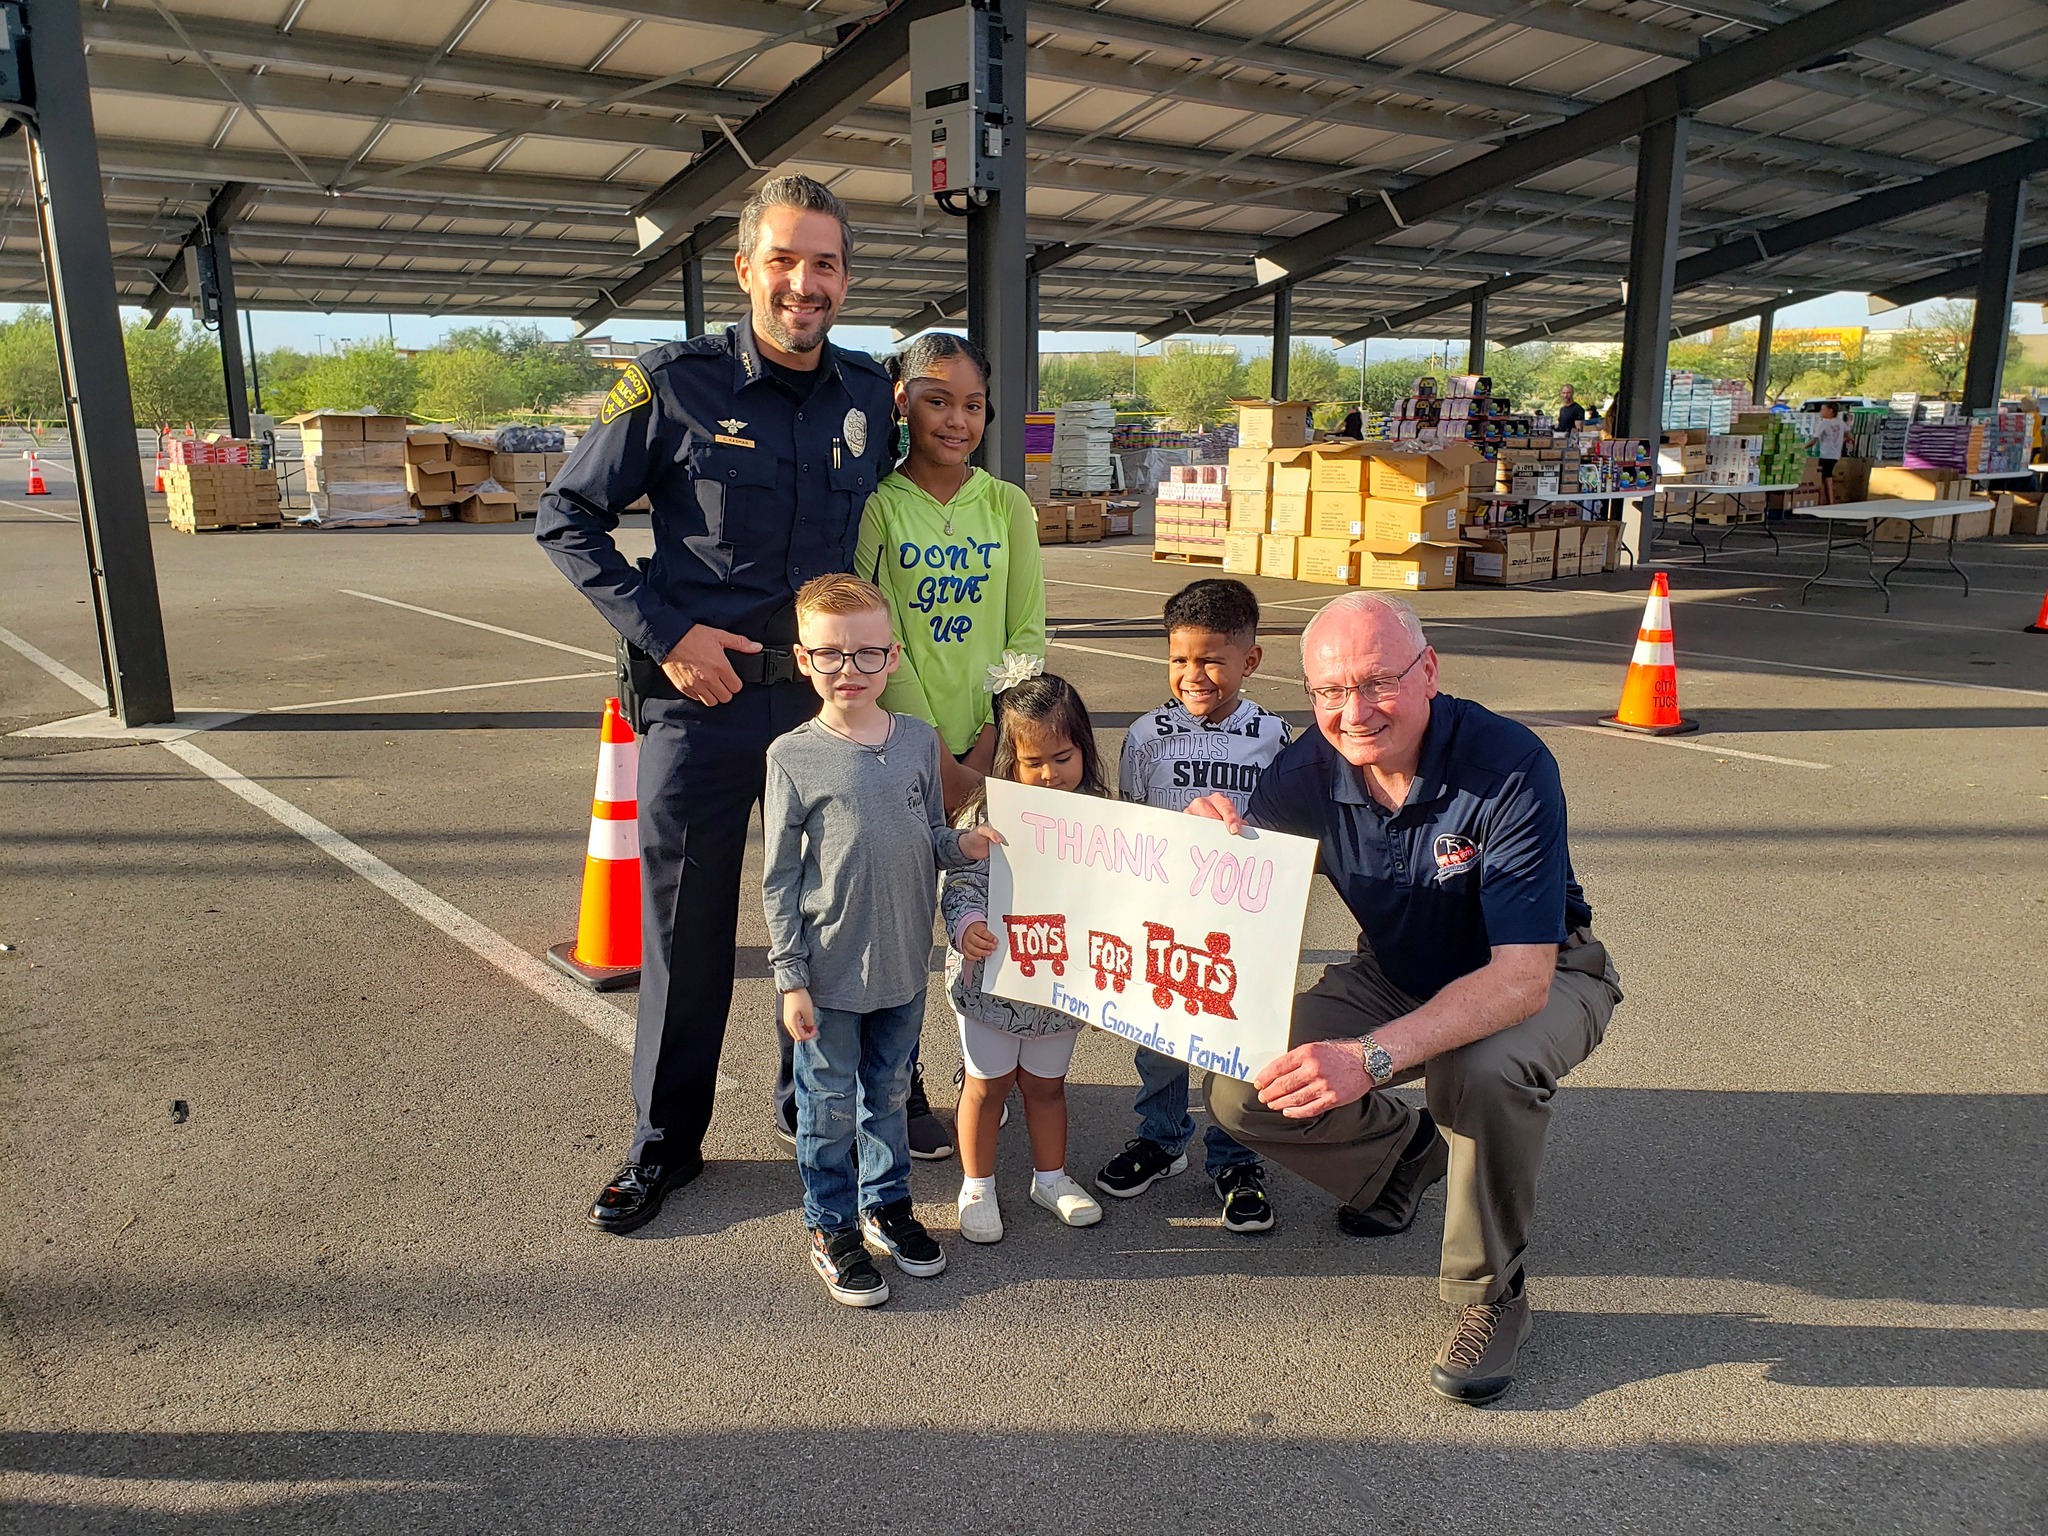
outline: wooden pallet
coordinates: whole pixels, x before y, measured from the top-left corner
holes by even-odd
[[[1175,563],[1221,567],[1224,563],[1224,557],[1179,552],[1163,551],[1155,547],[1150,556],[1154,563]]]
[[[226,531],[240,531],[278,528],[283,526],[283,518],[275,516],[235,523],[213,522],[201,523],[172,514],[169,521],[174,530],[189,533],[202,533]]]

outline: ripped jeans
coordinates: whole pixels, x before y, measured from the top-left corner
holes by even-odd
[[[819,1007],[814,1010],[819,1033],[810,1041],[795,1042],[793,1056],[796,1090],[798,1160],[805,1190],[804,1219],[808,1228],[831,1232],[854,1228],[859,1214],[909,1197],[909,1158],[906,1108],[914,1053],[923,1022],[925,999],[923,993],[901,1006],[863,1013]]]

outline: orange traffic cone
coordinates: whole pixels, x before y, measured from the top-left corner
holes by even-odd
[[[1668,578],[1661,570],[1655,575],[1626,679],[1620,706],[1615,716],[1603,718],[1599,724],[1655,735],[1683,734],[1699,729],[1698,722],[1680,716]]]
[[[164,475],[164,454],[160,449],[156,455],[156,462],[154,488],[154,493],[158,495],[166,494]]]
[[[640,867],[637,834],[637,741],[616,697],[607,700],[601,729],[600,752],[576,941],[550,947],[547,959],[571,977],[598,992],[637,986],[641,959]]]
[[[2048,594],[2044,594],[2043,602],[2039,615],[2034,623],[2024,627],[2024,632],[2039,634],[2048,634]]]
[[[46,496],[51,495],[39,465],[37,454],[33,450],[23,454],[29,465],[27,489],[25,494],[29,496]]]

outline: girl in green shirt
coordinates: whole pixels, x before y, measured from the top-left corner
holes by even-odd
[[[891,361],[897,410],[908,423],[909,455],[878,487],[866,505],[857,543],[854,572],[874,582],[887,595],[902,658],[881,699],[884,708],[922,718],[936,727],[948,753],[941,761],[943,797],[949,814],[970,798],[992,766],[995,745],[989,673],[1010,651],[1042,661],[1045,650],[1045,600],[1035,515],[1024,490],[997,480],[968,462],[985,430],[989,376],[987,361],[975,343],[949,333],[931,332],[915,340]]]

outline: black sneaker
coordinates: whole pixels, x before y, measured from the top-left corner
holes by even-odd
[[[1127,1142],[1126,1147],[1098,1172],[1094,1181],[1098,1189],[1117,1198],[1133,1198],[1143,1193],[1159,1180],[1184,1172],[1188,1164],[1185,1152],[1171,1153],[1157,1143],[1143,1138],[1134,1138]]]
[[[1223,1204],[1223,1224],[1228,1230],[1238,1233],[1268,1232],[1275,1224],[1275,1215],[1264,1187],[1262,1166],[1255,1162],[1225,1168],[1214,1181],[1216,1191]]]
[[[863,1308],[876,1306],[886,1302],[889,1296],[888,1286],[867,1252],[858,1227],[836,1232],[813,1230],[810,1235],[810,1255],[812,1266],[824,1280],[833,1299],[844,1305]]]
[[[916,1277],[936,1276],[947,1267],[943,1251],[915,1216],[911,1199],[907,1197],[862,1213],[860,1220],[860,1229],[865,1241],[890,1253],[900,1271]]]
[[[1350,1236],[1385,1237],[1405,1232],[1415,1219],[1426,1190],[1447,1176],[1448,1146],[1426,1109],[1421,1111],[1416,1136],[1426,1136],[1426,1144],[1421,1152],[1401,1159],[1383,1190],[1370,1207],[1361,1209],[1346,1204],[1338,1210],[1339,1227]]]
[[[952,1134],[931,1108],[926,1096],[920,1067],[915,1069],[906,1106],[908,1144],[911,1157],[921,1160],[944,1160],[954,1153]]]

